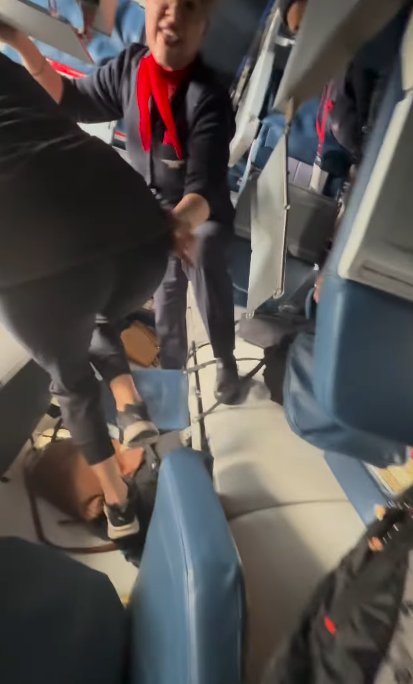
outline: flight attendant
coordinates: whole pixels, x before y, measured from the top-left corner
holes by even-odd
[[[27,69],[69,116],[78,122],[95,123],[125,118],[127,133],[127,147],[133,167],[142,174],[151,189],[173,216],[188,223],[197,237],[197,246],[192,265],[174,254],[169,258],[166,275],[155,297],[157,331],[161,341],[161,362],[164,369],[181,369],[187,365],[186,305],[188,280],[192,281],[198,306],[208,333],[217,363],[216,396],[229,404],[236,398],[239,385],[237,366],[234,354],[235,341],[232,285],[227,269],[227,249],[232,239],[234,214],[227,182],[229,145],[235,131],[234,117],[228,95],[202,61],[199,54],[215,0],[146,0],[146,32],[148,48],[136,43],[87,78],[71,82],[57,74],[28,38],[18,33],[12,45],[20,54]]]

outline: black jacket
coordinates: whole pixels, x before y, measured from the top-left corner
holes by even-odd
[[[163,144],[165,128],[155,106],[152,107],[152,154],[143,152],[139,131],[139,111],[137,103],[137,77],[139,64],[148,49],[136,43],[87,78],[65,83],[65,88],[61,106],[76,121],[86,123],[96,123],[124,118],[127,131],[127,148],[133,167],[143,175],[148,185],[170,206],[174,206],[187,194],[196,193],[204,197],[211,207],[211,218],[231,225],[234,216],[227,179],[227,170],[229,158],[229,144],[235,132],[235,122],[229,96],[216,80],[212,71],[199,60],[195,64],[190,83],[177,90],[172,101],[172,109],[179,137],[184,149],[184,161],[179,161],[172,146]],[[191,91],[190,106],[187,101]]]
[[[398,13],[380,33],[369,41],[358,53],[348,66],[345,75],[336,79],[334,83],[336,92],[334,100],[334,106],[330,119],[331,129],[338,142],[352,154],[356,162],[360,161],[364,148],[367,136],[374,121],[388,78],[393,66],[397,55],[402,34],[411,9],[411,3],[406,7],[402,8]],[[285,24],[288,12],[296,0],[281,0],[280,7]]]
[[[139,246],[167,235],[169,224],[159,204],[148,189],[143,179],[106,144],[82,131],[31,77],[24,68],[0,54],[0,289],[55,274],[74,266],[108,254]]]

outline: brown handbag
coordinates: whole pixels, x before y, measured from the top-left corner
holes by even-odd
[[[48,445],[40,451],[30,452],[25,467],[25,482],[30,502],[33,520],[38,539],[43,543],[73,553],[100,553],[115,550],[114,544],[102,544],[95,547],[75,548],[61,547],[47,539],[43,529],[37,499],[42,498],[67,515],[71,521],[91,523],[103,516],[104,496],[98,479],[83,455],[70,439],[59,439],[55,436]],[[133,477],[144,460],[144,450],[140,448],[122,452],[119,442],[113,441],[116,452],[116,458],[123,476]]]
[[[126,353],[129,359],[143,368],[147,368],[157,365],[156,361],[159,353],[160,343],[155,333],[146,326],[138,321],[134,321],[129,328],[125,329],[122,334],[122,341],[124,345]]]

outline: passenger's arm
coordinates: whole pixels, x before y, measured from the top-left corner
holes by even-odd
[[[234,116],[229,98],[225,92],[218,91],[207,96],[200,102],[194,115],[187,142],[187,166],[184,195],[183,199],[175,209],[175,213],[187,220],[194,229],[207,221],[211,213],[214,213],[220,202],[224,200],[226,192],[229,192],[227,179],[230,143],[235,131],[235,125]]]
[[[0,21],[0,39],[18,52],[22,58],[24,65],[30,73],[58,104],[61,100],[63,92],[63,79],[50,65],[31,40],[23,33],[12,28]]]
[[[86,123],[98,123],[117,120],[123,117],[122,89],[124,76],[129,77],[128,68],[134,47],[128,49],[86,78],[71,81],[60,76],[51,66],[35,45],[25,34],[16,31],[0,23],[0,39],[7,43],[19,53],[28,71],[43,87],[56,102],[60,104],[68,115],[76,121]]]

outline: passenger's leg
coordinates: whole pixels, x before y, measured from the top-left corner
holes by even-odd
[[[209,221],[198,229],[197,234],[198,241],[196,263],[193,267],[184,266],[194,287],[196,301],[209,336],[210,340],[217,363],[217,374],[216,395],[221,401],[231,403],[237,398],[239,387],[239,381],[236,361],[234,356],[235,338],[234,306],[232,284],[228,271],[226,251],[230,244],[232,237],[232,230],[216,222]]]
[[[187,335],[186,318],[187,298],[188,278],[183,269],[181,260],[175,256],[170,256],[165,276],[159,288],[155,294],[155,306],[156,328],[161,344],[160,354],[161,366],[165,369],[185,369],[187,362]]]
[[[126,447],[131,448],[140,444],[156,441],[159,432],[150,420],[143,402],[135,386],[120,334],[122,320],[135,311],[149,299],[160,284],[165,273],[170,246],[169,239],[163,239],[152,245],[120,255],[117,259],[116,278],[116,285],[107,303],[98,317],[90,348],[90,359],[112,391],[115,398],[122,443]]]
[[[64,421],[76,445],[80,448],[100,480],[106,502],[110,504],[121,504],[126,501],[128,493],[116,464],[112,442],[109,436],[101,403],[99,383],[89,363],[89,347],[95,324],[95,312],[103,307],[109,296],[114,284],[115,268],[109,259],[97,264],[89,264],[56,276],[0,291],[0,320],[50,375],[52,380],[51,389],[59,401]]]

